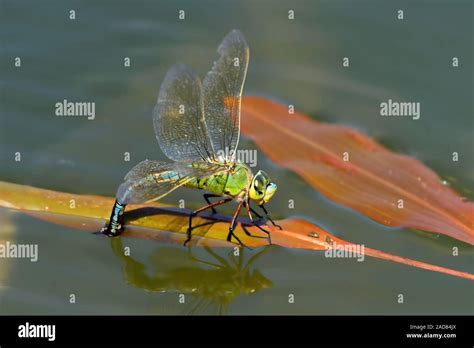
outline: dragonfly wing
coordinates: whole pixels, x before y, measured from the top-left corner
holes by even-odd
[[[162,150],[169,159],[176,161],[208,161],[215,158],[204,118],[201,85],[199,78],[186,65],[178,64],[173,67],[168,71],[162,84],[156,105],[154,109],[153,116],[155,133]]]
[[[224,38],[217,51],[220,56],[206,76],[203,83],[204,114],[212,146],[218,156],[223,157],[229,161],[233,162],[240,135],[240,113],[242,92],[247,70],[249,58],[249,48],[243,35],[239,30],[233,30]]]
[[[146,160],[133,167],[125,177],[125,181],[119,186],[116,196],[117,200],[124,204],[134,204],[143,203],[159,199],[165,196],[174,190],[184,185],[193,179],[207,177],[225,170],[222,165],[205,162],[172,162],[170,163]]]

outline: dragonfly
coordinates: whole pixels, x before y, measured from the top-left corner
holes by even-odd
[[[123,216],[126,205],[144,203],[159,200],[180,187],[205,190],[204,198],[208,204],[190,213],[185,246],[192,238],[192,218],[210,208],[215,215],[215,207],[234,201],[237,206],[230,223],[227,241],[235,239],[240,245],[244,245],[234,232],[239,214],[244,206],[251,222],[266,234],[271,245],[271,233],[256,223],[253,214],[260,220],[263,216],[275,226],[281,228],[270,217],[264,205],[270,201],[277,190],[277,186],[263,169],[254,174],[248,165],[237,160],[237,150],[240,134],[240,122],[241,98],[249,61],[249,48],[244,36],[239,30],[233,30],[223,40],[217,50],[219,56],[202,82],[190,68],[183,64],[178,64],[169,69],[162,83],[153,115],[154,130],[161,150],[172,161],[168,162],[145,160],[133,167],[126,175],[124,181],[118,188],[115,202],[109,221],[101,232],[109,236],[119,236],[123,230]],[[262,209],[262,216],[251,207],[251,202]],[[209,198],[220,198],[212,203]]]

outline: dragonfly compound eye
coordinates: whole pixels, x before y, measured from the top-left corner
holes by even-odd
[[[257,174],[254,179],[254,188],[259,194],[263,194],[263,191],[266,186],[265,178],[261,174]]]

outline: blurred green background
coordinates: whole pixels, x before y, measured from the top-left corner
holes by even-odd
[[[143,158],[165,160],[154,137],[151,114],[165,72],[177,62],[188,64],[203,78],[215,59],[218,43],[233,28],[242,30],[250,46],[250,62],[244,94],[260,95],[294,104],[296,108],[321,121],[348,125],[364,132],[395,151],[414,156],[432,168],[461,195],[474,199],[473,89],[473,6],[471,1],[287,1],[4,1],[0,1],[0,102],[0,180],[63,191],[113,196],[125,173]],[[232,314],[474,314],[473,282],[368,258],[363,263],[350,259],[328,259],[321,253],[271,247],[263,250],[246,250],[241,262],[227,250],[193,250],[192,258],[185,248],[137,240],[119,240],[112,243],[130,247],[132,258],[117,257],[111,241],[0,209],[0,239],[15,243],[39,243],[39,261],[0,259],[0,314],[161,314],[226,312]],[[277,166],[259,154],[258,167],[268,172],[280,187],[269,208],[276,218],[302,217],[318,224],[346,240],[410,258],[474,273],[473,248],[448,237],[382,226],[353,211],[330,202],[294,174]],[[421,102],[421,119],[379,117],[379,104],[387,99]],[[63,100],[96,102],[96,119],[56,117],[54,104]],[[172,205],[185,198],[187,208],[203,205],[199,192],[181,190],[163,199]],[[254,149],[254,144],[243,138],[239,148]],[[350,68],[342,68],[342,57],[350,57]],[[14,162],[14,152],[22,152],[22,162]],[[131,68],[123,67],[124,57],[131,57]],[[451,57],[459,57],[459,67],[452,68]],[[185,305],[178,302],[179,293],[187,294]],[[21,68],[14,68],[14,57],[21,57]],[[451,161],[453,151],[459,152],[460,162]],[[404,10],[405,20],[397,20],[398,9]],[[76,20],[69,20],[69,10],[76,10]],[[178,20],[178,10],[185,10],[185,20]],[[295,20],[288,20],[288,10],[295,10]],[[76,294],[76,304],[69,304],[69,294]],[[288,209],[288,199],[295,200],[295,209]],[[397,294],[404,294],[404,304],[397,303]],[[288,294],[295,294],[295,303],[288,303]],[[124,151],[131,154],[130,162],[124,162]],[[459,256],[451,256],[454,247],[459,247]],[[193,257],[210,262],[215,266],[196,261]]]

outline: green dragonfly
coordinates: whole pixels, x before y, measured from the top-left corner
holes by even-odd
[[[250,205],[251,201],[259,206],[268,220],[278,227],[269,216],[264,204],[270,200],[277,190],[277,186],[264,171],[259,171],[254,175],[249,167],[235,158],[240,135],[240,118],[241,98],[249,60],[249,49],[243,34],[237,30],[233,30],[224,38],[217,51],[220,56],[202,82],[187,66],[180,64],[174,66],[168,71],[162,84],[156,105],[153,112],[153,120],[156,137],[163,152],[172,162],[165,162],[146,160],[135,166],[125,177],[125,181],[119,186],[109,222],[102,230],[105,235],[116,236],[122,232],[124,211],[127,204],[138,204],[160,199],[176,189],[182,187],[206,190],[205,198],[207,205],[194,211],[189,217],[189,224],[186,243],[190,241],[192,233],[192,218],[206,209],[211,209],[216,214],[215,207],[233,201],[237,201],[237,207],[231,221],[227,238],[230,242],[233,236],[242,246],[241,240],[234,234],[238,216],[244,206],[250,220],[270,237],[270,233],[255,223],[252,213],[262,218]],[[211,203],[211,197],[221,197],[216,201]]]

